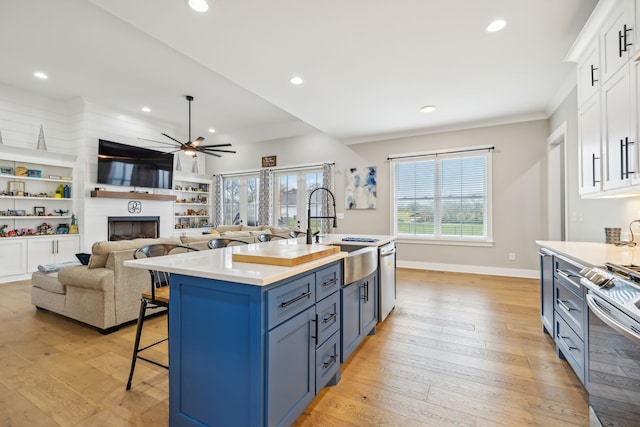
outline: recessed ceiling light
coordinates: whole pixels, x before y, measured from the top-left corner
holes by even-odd
[[[145,106],[146,107],[142,107],[141,110],[144,112],[151,112],[151,109],[150,108]]]
[[[290,83],[294,85],[299,85],[303,83],[303,79],[299,76],[294,76],[290,79]]]
[[[214,133],[217,131],[213,128],[209,128],[208,132],[213,133]]]
[[[434,105],[426,105],[422,107],[421,107],[420,111],[424,113],[427,113],[432,112],[436,110],[436,106]]]
[[[491,32],[497,32],[503,29],[504,29],[507,24],[505,20],[501,19],[497,19],[493,21],[487,26],[486,31]]]
[[[187,4],[194,10],[198,12],[205,12],[208,10],[209,6],[206,0],[186,0]]]
[[[43,72],[37,71],[39,72],[34,72],[34,76],[40,79],[44,79],[42,80],[48,79],[48,76]]]

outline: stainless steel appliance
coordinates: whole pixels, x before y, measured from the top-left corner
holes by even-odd
[[[598,268],[583,269],[581,283],[589,289],[586,298],[589,307],[588,354],[588,376],[587,389],[589,394],[590,426],[606,426],[637,427],[640,423],[640,267],[632,266],[621,266],[605,263],[606,270]]]
[[[378,263],[379,307],[378,318],[381,323],[388,316],[395,306],[396,298],[396,251],[395,242],[391,242],[379,247],[378,254]]]

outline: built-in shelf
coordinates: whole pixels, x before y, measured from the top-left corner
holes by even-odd
[[[176,195],[166,194],[136,193],[137,192],[125,192],[109,191],[95,190],[91,192],[91,197],[106,198],[134,199],[148,200],[170,201],[174,202],[176,199]]]

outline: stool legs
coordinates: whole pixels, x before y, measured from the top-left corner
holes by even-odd
[[[133,352],[131,367],[129,376],[126,388],[126,390],[130,390],[137,359],[138,359],[139,346],[147,305],[148,303],[145,298],[141,299],[139,318],[138,318],[136,334]]]

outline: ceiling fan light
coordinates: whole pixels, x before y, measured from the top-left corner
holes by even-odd
[[[197,152],[194,148],[188,147],[186,148],[184,148],[184,153],[187,155],[192,156],[190,157],[195,157]]]
[[[206,0],[187,0],[187,4],[194,10],[198,12],[205,12],[208,10],[209,6]]]

